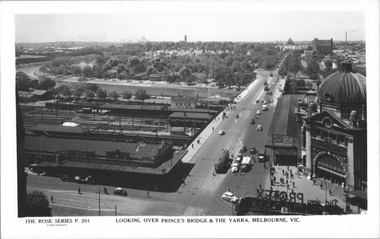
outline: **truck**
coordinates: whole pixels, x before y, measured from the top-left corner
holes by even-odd
[[[241,164],[241,169],[243,172],[247,172],[250,168],[251,164],[250,166],[251,157],[247,156],[244,156],[246,157],[243,157]]]
[[[78,183],[82,183],[93,184],[94,182],[94,180],[92,176],[86,176],[88,177],[80,176],[75,176],[74,179],[74,181]]]
[[[224,169],[226,169],[229,162],[229,156],[230,158],[229,151],[227,150],[223,150],[222,154],[217,163],[215,163],[214,168],[215,173],[219,173],[223,172]]]
[[[259,162],[265,162],[266,158],[266,150],[265,148],[261,148],[260,150],[259,148],[258,157]]]

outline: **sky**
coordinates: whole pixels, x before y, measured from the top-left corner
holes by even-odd
[[[137,41],[143,37],[149,41],[181,41],[186,34],[188,41],[241,41],[245,42],[260,41],[286,41],[291,38],[295,41],[310,41],[315,38],[324,39],[345,40],[345,31],[349,41],[365,40],[365,11],[350,9],[344,12],[340,9],[328,11],[316,11],[294,10],[284,11],[273,6],[273,10],[263,9],[263,4],[257,3],[246,6],[242,4],[231,8],[213,1],[213,5],[218,9],[204,8],[200,12],[198,7],[190,7],[186,10],[187,5],[182,8],[176,5],[171,11],[161,6],[155,11],[148,7],[120,5],[119,11],[115,12],[109,11],[105,13],[88,12],[82,13],[59,13],[51,12],[23,13],[15,15],[15,43],[30,42],[81,41],[98,41],[121,42]]]

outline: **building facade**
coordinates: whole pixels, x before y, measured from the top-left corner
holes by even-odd
[[[359,74],[352,73],[350,64],[344,63],[342,71],[334,73],[326,78],[320,86],[319,94],[319,105],[318,110],[312,102],[305,113],[298,112],[297,114],[299,125],[303,135],[301,145],[303,151],[303,164],[312,177],[323,177],[337,183],[345,184],[353,190],[361,190],[365,191],[367,188],[367,137],[366,114],[366,81],[365,77]]]
[[[185,108],[190,108],[195,109],[196,104],[197,100],[197,98],[196,97],[182,96],[175,96],[171,98],[171,107],[172,109]]]
[[[312,50],[316,52],[321,53],[326,55],[334,53],[333,52],[333,39],[327,40],[320,40],[317,38],[315,38],[312,43]]]

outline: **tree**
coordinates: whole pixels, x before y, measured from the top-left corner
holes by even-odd
[[[117,97],[118,99],[119,95],[116,91],[112,91],[111,93],[110,91],[110,97],[114,99],[115,101]]]
[[[88,90],[90,90],[94,92],[95,92],[100,88],[95,84],[89,83],[87,84],[86,84],[85,88]]]
[[[71,68],[71,73],[74,75],[80,75],[82,72],[81,68],[77,65],[72,65]]]
[[[142,101],[144,103],[145,100],[150,98],[150,96],[145,92],[147,91],[141,88],[138,88],[135,94],[135,98],[138,100]]]
[[[151,75],[155,69],[154,68],[153,66],[148,66],[146,69],[146,73],[147,75]]]
[[[65,96],[67,96],[71,95],[71,88],[67,85],[63,84],[65,85],[60,85],[57,89],[59,93]]]
[[[23,72],[17,72],[16,75],[16,82],[17,90],[20,91],[28,91],[31,86],[31,81],[29,77]]]
[[[310,60],[308,63],[308,65],[306,69],[308,75],[316,74],[320,73],[320,68],[318,62],[314,60]]]
[[[134,56],[133,56],[129,58],[128,61],[128,66],[132,68],[135,67],[139,62],[140,64],[140,59],[138,57]]]
[[[180,71],[178,73],[182,81],[186,81],[189,76],[190,78],[191,73],[190,69],[187,67],[182,67]]]
[[[97,88],[96,94],[99,99],[105,99],[107,96],[107,91],[99,88],[98,90]]]
[[[55,80],[54,82],[51,78],[47,77],[43,77],[44,79],[40,82],[39,87],[40,89],[44,90],[48,90],[50,88],[54,87],[56,85]]]
[[[128,91],[124,91],[123,94],[123,99],[131,99],[132,95],[132,93]]]
[[[87,97],[90,98],[96,97],[95,96],[95,95],[94,91],[93,91],[89,89],[88,88],[85,92]]]
[[[37,191],[33,191],[26,194],[26,215],[24,216],[31,217],[43,217],[52,216],[51,212],[51,208],[49,206],[49,202],[47,198],[44,193]]]
[[[92,68],[93,67],[91,67],[87,65],[83,68],[83,74],[85,77],[89,77],[93,76],[94,72]]]

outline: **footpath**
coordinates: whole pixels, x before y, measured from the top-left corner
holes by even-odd
[[[303,193],[304,203],[306,203],[310,200],[318,201],[319,204],[324,205],[327,201],[330,205],[335,199],[337,205],[342,208],[346,213],[346,194],[344,191],[343,185],[337,184],[323,178],[317,178],[313,180],[304,176],[302,172],[298,171],[297,167],[293,166],[280,166],[272,165],[275,169],[275,173],[273,176],[273,183],[272,190],[285,191],[299,193]],[[357,214],[363,211],[356,206],[351,205],[349,209],[351,214]],[[266,189],[270,189],[270,184],[268,184]]]

